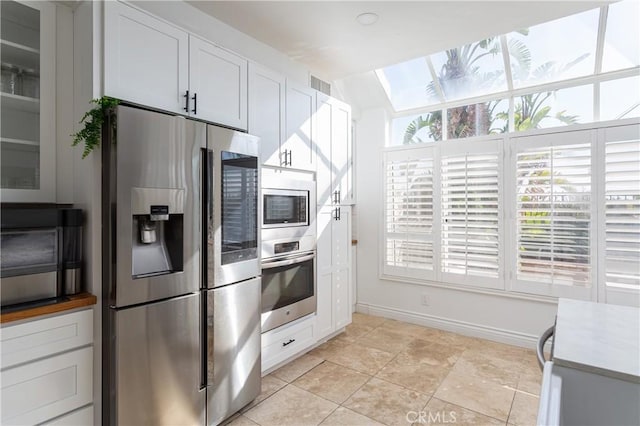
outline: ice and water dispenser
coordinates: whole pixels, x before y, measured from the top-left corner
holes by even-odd
[[[183,232],[184,212],[184,190],[180,189],[133,188],[132,193],[132,277],[135,279],[183,271],[183,252],[184,236]]]

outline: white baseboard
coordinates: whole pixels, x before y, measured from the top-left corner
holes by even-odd
[[[369,304],[358,303],[356,306],[356,311],[364,314],[368,314],[433,328],[468,336],[490,340],[498,342],[528,348],[534,350],[539,336],[527,334],[499,328],[479,325],[475,324],[426,314],[407,311]]]

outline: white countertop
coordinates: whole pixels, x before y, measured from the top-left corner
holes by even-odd
[[[640,309],[631,307],[564,299],[559,300],[554,341],[553,362],[561,365],[628,381],[640,383]]]

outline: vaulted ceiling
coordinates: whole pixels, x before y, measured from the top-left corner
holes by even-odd
[[[240,1],[189,1],[192,5],[239,30],[271,46],[308,67],[313,73],[326,80],[336,80],[481,39],[487,37],[526,27],[610,3],[606,1]],[[380,19],[373,25],[365,26],[356,22],[356,16],[365,12],[374,12]]]

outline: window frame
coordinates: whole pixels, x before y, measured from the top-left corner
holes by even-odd
[[[627,118],[627,119],[571,125],[566,127],[542,129],[533,129],[517,133],[506,133],[497,138],[494,134],[463,139],[435,141],[422,144],[382,147],[382,166],[386,153],[409,151],[428,146],[433,147],[439,168],[441,144],[478,144],[492,140],[500,139],[502,144],[502,209],[503,239],[501,256],[503,263],[502,286],[484,286],[475,280],[451,280],[440,272],[440,267],[431,277],[419,276],[401,276],[384,272],[382,265],[385,261],[382,255],[385,248],[385,213],[381,211],[379,271],[379,278],[384,281],[401,282],[485,294],[490,294],[519,299],[543,301],[552,301],[560,297],[565,297],[611,303],[640,305],[640,289],[624,289],[607,286],[604,277],[606,273],[603,254],[605,249],[599,242],[603,240],[605,229],[604,205],[605,201],[604,182],[605,159],[603,155],[605,147],[605,133],[628,132],[640,138],[640,118]],[[591,146],[591,222],[589,228],[590,236],[591,286],[587,288],[570,288],[566,291],[547,289],[543,291],[532,289],[532,283],[516,283],[516,233],[515,228],[517,195],[516,190],[515,140],[534,136],[558,138],[558,145],[569,145],[565,136],[581,133],[589,134]],[[440,173],[435,173],[434,178],[434,204],[440,204]],[[440,257],[440,247],[437,243],[434,247],[434,257],[439,256],[433,265],[439,265]],[[440,209],[434,209],[434,225],[441,222]],[[434,230],[434,241],[441,241],[440,227]],[[382,192],[379,198],[381,205],[385,205],[386,193]],[[385,177],[383,173],[380,185],[385,185]]]

